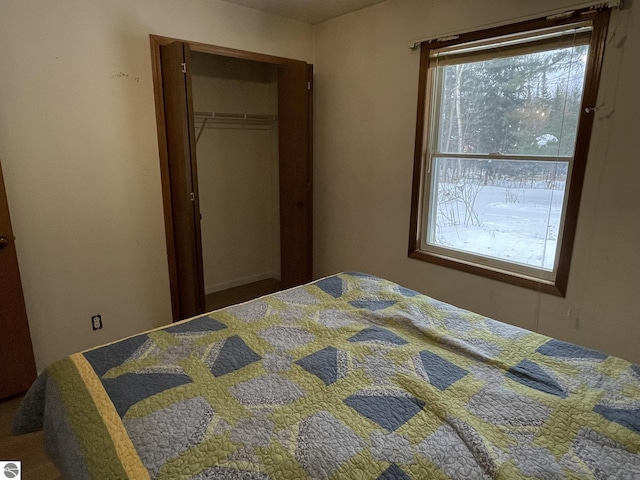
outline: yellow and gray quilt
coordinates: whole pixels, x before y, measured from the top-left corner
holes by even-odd
[[[640,366],[605,354],[510,326],[432,299],[382,279],[359,273],[344,273],[74,355],[47,368],[26,396],[13,428],[19,433],[44,427],[48,451],[60,467],[65,478],[123,479],[127,478],[182,479],[518,479],[640,479]]]

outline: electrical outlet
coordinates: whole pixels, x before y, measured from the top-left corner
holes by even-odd
[[[103,325],[102,324],[102,319],[101,315],[95,315],[91,317],[93,330],[96,331],[94,330],[102,329]]]

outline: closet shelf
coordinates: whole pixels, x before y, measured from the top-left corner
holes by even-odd
[[[194,118],[198,123],[205,122],[215,124],[225,124],[236,123],[244,125],[273,125],[277,120],[277,116],[275,115],[250,114],[244,113],[230,113],[210,112],[196,111],[194,114]]]
[[[216,120],[239,121],[273,122],[278,119],[276,115],[253,114],[243,113],[227,113],[203,111],[196,111],[194,115],[197,117],[207,118]]]
[[[250,129],[271,129],[277,122],[277,115],[250,114],[244,113],[225,113],[217,112],[195,111],[194,116],[195,126],[199,129],[196,138],[196,144],[205,128],[227,128]]]

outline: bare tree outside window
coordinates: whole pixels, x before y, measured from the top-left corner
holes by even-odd
[[[515,282],[535,289],[541,285],[550,293],[563,294],[578,206],[570,198],[579,197],[587,151],[582,142],[588,142],[592,117],[585,118],[585,106],[594,102],[601,59],[592,54],[595,48],[601,49],[609,12],[605,10],[558,21],[542,20],[489,31],[485,37],[476,32],[452,41],[423,45],[421,67],[422,104],[419,110],[414,181],[410,256],[481,274],[508,281],[513,276],[523,279]]]

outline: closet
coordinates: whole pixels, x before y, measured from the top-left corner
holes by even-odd
[[[205,295],[264,280],[277,287],[281,279],[280,264],[278,117],[277,69],[275,65],[230,57],[192,52],[192,84],[199,196],[200,200],[203,270]]]
[[[312,66],[300,61],[151,35],[151,43],[167,249],[173,316],[177,321],[206,311],[205,294],[269,278],[280,282],[281,289],[310,281],[312,277],[312,239],[311,118]]]

